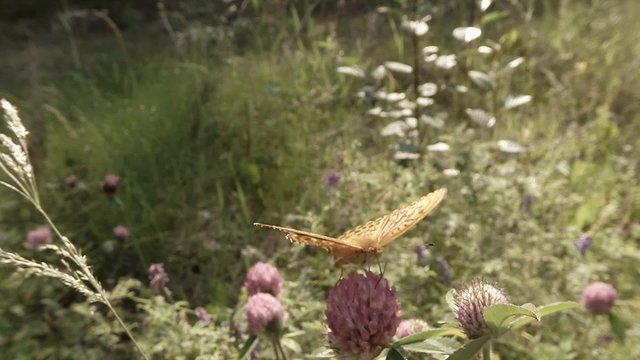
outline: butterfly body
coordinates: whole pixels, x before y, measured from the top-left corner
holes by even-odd
[[[376,261],[383,252],[383,248],[409,230],[436,208],[446,195],[447,191],[444,187],[424,196],[408,205],[397,209],[386,215],[373,220],[349,230],[337,238],[279,226],[257,223],[253,225],[274,229],[286,233],[286,237],[290,242],[320,247],[331,253],[338,265],[348,264],[365,265]]]

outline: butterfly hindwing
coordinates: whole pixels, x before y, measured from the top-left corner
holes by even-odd
[[[254,223],[257,226],[274,229],[285,233],[288,240],[294,243],[319,247],[325,249],[331,253],[349,251],[363,250],[359,247],[344,243],[335,238],[303,231],[291,228],[277,226],[268,224]]]

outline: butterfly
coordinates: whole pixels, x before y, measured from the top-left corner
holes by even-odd
[[[280,226],[258,223],[253,224],[257,226],[278,230],[285,233],[287,238],[290,242],[319,247],[327,251],[331,254],[338,265],[351,264],[364,265],[378,259],[382,252],[384,247],[405,233],[435,209],[445,197],[447,193],[447,188],[441,188],[426,195],[406,206],[394,210],[390,213],[347,231],[343,234],[336,238]]]

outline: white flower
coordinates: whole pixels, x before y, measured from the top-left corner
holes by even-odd
[[[409,129],[408,128],[407,124],[403,121],[395,121],[385,126],[381,131],[381,135],[383,136],[387,136],[396,135],[402,137],[406,136],[405,135],[405,131]]]
[[[467,86],[463,85],[456,85],[455,90],[461,93],[465,93],[469,90]]]
[[[357,67],[351,66],[339,66],[341,67],[337,67],[336,71],[341,74],[347,75],[360,78],[364,78],[365,74],[363,70]]]
[[[423,84],[418,87],[418,91],[419,91],[421,96],[428,97],[434,96],[437,92],[438,90],[438,86],[433,83],[429,82]]]
[[[445,69],[450,69],[456,66],[457,64],[456,56],[455,54],[452,54],[448,55],[439,55],[435,61],[435,65],[438,67]]]
[[[476,39],[481,36],[482,32],[480,28],[474,27],[458,27],[453,30],[453,36],[457,39],[468,43]]]
[[[380,107],[374,107],[368,111],[368,114],[376,116],[380,115],[382,112],[382,108]]]
[[[403,29],[408,32],[417,36],[422,36],[426,34],[428,32],[429,28],[428,24],[424,21],[408,21],[404,20],[402,24]]]
[[[460,173],[461,172],[457,169],[453,168],[447,168],[449,169],[445,169],[441,172],[447,177],[455,177],[459,175]]]
[[[407,117],[406,119],[405,117],[405,122],[410,129],[415,129],[417,126],[418,121],[417,120],[415,117]]]
[[[439,50],[440,49],[436,46],[427,46],[422,49],[423,56],[424,55],[429,55],[437,53]]]
[[[405,93],[397,92],[394,92],[386,94],[386,100],[390,102],[396,102],[402,100],[403,100],[406,98],[406,94]]]
[[[402,109],[415,109],[417,104],[407,99],[404,99],[397,103],[397,106]]]
[[[428,63],[433,62],[438,59],[438,55],[434,53],[435,54],[431,54],[427,55],[424,57],[424,61]]]
[[[434,100],[432,98],[426,97],[418,97],[416,100],[416,104],[421,107],[425,107],[434,104]]]
[[[494,0],[480,0],[480,8],[482,12],[486,11],[491,5],[493,1]]]
[[[371,72],[371,76],[376,80],[380,81],[381,80],[385,77],[386,73],[386,69],[383,65],[379,65]]]
[[[494,49],[490,47],[485,45],[483,45],[478,47],[478,52],[482,54],[489,54],[493,53]]]
[[[496,122],[496,118],[489,113],[481,109],[475,109],[467,108],[465,111],[472,121],[482,126],[486,126],[486,127],[490,128],[494,126]]]
[[[446,143],[443,142],[439,142],[431,145],[428,145],[427,148],[428,151],[441,152],[447,152],[450,150],[450,146]]]
[[[444,126],[444,121],[443,119],[438,117],[436,118],[423,114],[420,119],[422,122],[428,125],[438,129],[442,129]]]
[[[525,59],[522,57],[518,57],[508,62],[505,67],[507,68],[514,69],[523,64]]]
[[[528,103],[532,100],[532,96],[528,95],[522,95],[516,96],[508,95],[504,101],[504,108],[507,109],[511,109]]]
[[[520,144],[513,141],[507,140],[499,140],[497,143],[498,149],[503,152],[510,153],[521,153],[526,151],[526,148]]]
[[[410,65],[398,62],[392,61],[388,61],[384,63],[384,64],[387,69],[393,72],[408,74],[412,73],[413,69]]]
[[[397,151],[394,155],[394,159],[397,160],[415,160],[419,158],[421,156],[419,155],[420,154],[403,151]]]

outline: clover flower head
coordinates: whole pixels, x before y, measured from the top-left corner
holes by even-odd
[[[617,295],[616,289],[610,284],[602,282],[594,282],[587,286],[583,291],[581,301],[582,306],[594,315],[601,315],[610,313],[611,309],[616,301]]]
[[[578,238],[575,242],[576,247],[582,256],[584,256],[587,250],[592,246],[593,242],[593,240],[589,234],[584,234]]]
[[[70,189],[72,189],[76,187],[78,182],[78,179],[76,175],[71,174],[65,178],[65,185]]]
[[[245,285],[247,291],[250,296],[259,293],[268,293],[274,296],[278,296],[282,288],[283,281],[276,267],[270,264],[262,262],[258,262],[250,268],[247,274]]]
[[[194,311],[196,316],[197,317],[199,322],[203,323],[204,325],[208,325],[212,323],[212,318],[205,308],[201,307],[197,307]]]
[[[52,242],[52,235],[50,230],[47,226],[43,226],[34,229],[28,232],[26,238],[26,243],[32,247],[36,247],[48,244]]]
[[[265,331],[277,333],[280,331],[284,322],[285,314],[284,308],[278,300],[272,295],[268,293],[256,293],[248,298],[246,309],[246,314],[250,332],[255,335],[257,335]]]
[[[504,292],[497,287],[483,280],[474,280],[464,288],[456,291],[454,296],[455,312],[456,317],[460,325],[468,338],[473,339],[489,334],[490,330],[483,316],[483,312],[486,307],[497,304],[507,304],[508,300]]]
[[[395,337],[399,339],[416,334],[429,329],[429,326],[427,322],[423,320],[413,318],[415,319],[402,320],[398,326],[396,330]]]
[[[117,176],[112,174],[109,174],[105,176],[105,177],[102,184],[102,188],[105,193],[111,195],[115,193],[118,187],[120,180],[121,179]]]
[[[372,359],[379,354],[390,341],[395,334],[399,323],[400,306],[394,288],[389,287],[387,280],[376,274],[369,272],[362,274],[352,272],[345,278],[339,281],[329,293],[325,313],[329,330],[328,336],[329,342],[341,359]]]
[[[169,281],[169,277],[164,268],[163,263],[155,263],[150,265],[148,279],[149,277],[149,286],[155,293],[159,293],[166,285]]]
[[[114,237],[119,240],[124,241],[128,239],[129,237],[129,232],[127,228],[125,226],[121,225],[117,225],[117,226],[113,228],[112,232]]]

